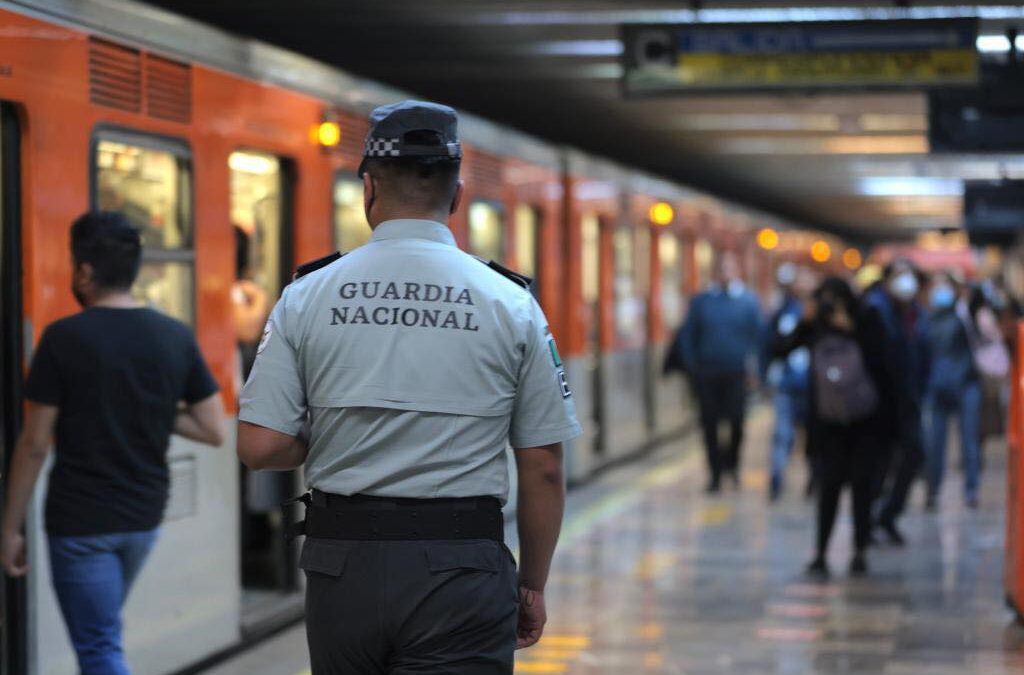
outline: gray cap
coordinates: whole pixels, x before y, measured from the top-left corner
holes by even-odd
[[[394,158],[414,156],[423,157],[444,157],[461,160],[462,152],[457,133],[457,113],[453,108],[438,104],[412,100],[407,100],[376,108],[370,115],[370,125],[365,144],[363,158],[357,174],[362,178],[367,158]],[[406,134],[414,131],[429,131],[437,134],[439,141],[435,144],[426,145],[406,143]]]

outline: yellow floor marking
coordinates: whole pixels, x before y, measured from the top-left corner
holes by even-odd
[[[659,623],[646,623],[637,627],[636,634],[638,638],[649,641],[656,641],[662,639],[664,635],[664,626]]]
[[[581,649],[570,649],[548,648],[538,646],[523,653],[524,656],[541,660],[571,660],[576,658],[580,653]]]
[[[556,634],[552,635],[547,635],[541,638],[539,645],[545,647],[553,647],[574,648],[581,649],[589,647],[591,643],[591,638],[585,635]]]
[[[677,555],[672,553],[653,551],[647,553],[642,556],[635,566],[632,572],[632,577],[642,580],[652,580],[658,578],[661,574],[675,566],[677,561]]]
[[[665,662],[664,656],[660,653],[653,652],[645,654],[643,661],[644,668],[656,668],[664,666]]]
[[[733,505],[729,503],[708,503],[695,513],[695,523],[701,527],[716,527],[726,524],[731,518],[733,514]]]

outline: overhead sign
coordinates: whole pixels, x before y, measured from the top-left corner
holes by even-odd
[[[818,90],[877,88],[916,88],[975,84],[978,79],[979,60],[976,45],[978,26],[977,19],[752,24],[623,25],[624,92],[631,95],[670,93],[793,89]]]

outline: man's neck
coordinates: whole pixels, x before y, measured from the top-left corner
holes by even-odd
[[[394,220],[423,220],[441,223],[446,226],[448,225],[448,218],[447,214],[435,213],[421,213],[395,212],[393,213],[386,213],[371,223],[371,229],[374,229],[382,223]]]
[[[89,306],[94,307],[125,308],[137,308],[143,306],[131,295],[130,291],[118,291],[114,292],[109,292],[98,296]]]

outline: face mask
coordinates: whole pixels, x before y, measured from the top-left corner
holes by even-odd
[[[911,272],[903,272],[893,279],[889,285],[890,290],[897,299],[907,302],[913,299],[917,293],[919,288],[916,276]]]
[[[953,288],[947,285],[940,285],[932,289],[930,298],[932,306],[937,309],[947,308],[954,305],[956,298]]]
[[[738,297],[742,294],[745,287],[742,281],[734,279],[728,282],[726,289],[729,296],[734,298]]]

